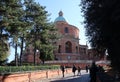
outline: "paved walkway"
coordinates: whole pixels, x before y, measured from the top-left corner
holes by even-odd
[[[100,72],[99,74],[98,72],[98,76],[101,82],[115,82],[115,78],[114,77],[107,74],[103,72]]]
[[[84,70],[81,71],[81,76],[76,76],[78,75],[74,76],[73,76],[72,72],[71,74],[66,74],[64,78],[63,78],[61,74],[61,76],[57,76],[54,78],[49,79],[45,79],[38,81],[35,82],[89,82],[90,78],[89,77],[89,73],[85,73],[87,72]],[[77,72],[76,73],[77,75]]]

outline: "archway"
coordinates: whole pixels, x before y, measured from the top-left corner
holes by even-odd
[[[65,44],[65,52],[68,53],[72,53],[72,43],[69,41],[68,40]]]

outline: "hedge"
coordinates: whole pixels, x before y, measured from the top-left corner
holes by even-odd
[[[16,72],[21,72],[34,71],[42,70],[55,69],[59,69],[59,66],[57,65],[43,65],[39,66],[0,66],[0,74],[4,74],[2,73],[6,74]]]

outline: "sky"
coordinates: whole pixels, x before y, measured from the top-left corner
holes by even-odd
[[[59,11],[62,11],[63,12],[63,16],[66,20],[68,23],[68,24],[73,25],[77,27],[78,27],[80,34],[79,32],[80,44],[82,45],[86,45],[87,39],[86,40],[84,25],[82,24],[84,19],[82,15],[81,10],[79,4],[80,4],[80,0],[36,0],[34,1],[38,3],[42,6],[43,6],[47,7],[44,9],[49,12],[47,13],[51,15],[47,18],[50,19],[51,22],[55,22],[54,21],[58,16]],[[14,52],[15,52],[13,48],[11,48],[10,51],[11,53],[9,57],[9,62],[15,58],[14,56]],[[18,51],[20,51],[19,49]]]

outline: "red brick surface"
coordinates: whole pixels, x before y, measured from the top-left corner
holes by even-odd
[[[61,70],[57,69],[59,70],[49,70],[39,71],[33,72],[23,73],[19,73],[7,75],[0,76],[0,82],[33,82],[39,79],[51,78],[56,76],[59,75],[57,76],[61,75]],[[67,74],[72,72],[71,69],[67,69],[67,71],[65,73]]]

